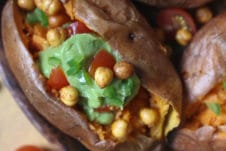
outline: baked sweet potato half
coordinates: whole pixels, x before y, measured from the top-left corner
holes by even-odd
[[[34,0],[30,8],[13,0],[9,0],[3,11],[2,20],[2,40],[8,62],[15,76],[24,92],[37,111],[52,124],[66,134],[78,140],[90,150],[162,150],[165,137],[170,131],[179,125],[180,121],[182,93],[181,83],[179,78],[168,58],[163,54],[161,45],[155,38],[154,33],[146,21],[137,11],[131,2],[127,0],[116,0],[112,1],[104,0],[99,1],[89,0],[53,1]]]
[[[185,52],[183,57],[182,66],[182,73],[186,92],[185,119],[186,119],[182,127],[173,134],[172,146],[177,151],[191,151],[189,150],[198,151],[221,151],[226,150],[226,131],[225,127],[226,123],[225,113],[226,86],[225,79],[226,67],[225,69],[226,61],[225,43],[226,41],[226,25],[225,21],[226,17],[226,12],[213,19],[206,25],[195,35],[193,40]]]
[[[150,5],[152,6],[163,7],[173,7],[177,6],[175,7],[191,8],[197,7],[205,4],[211,1],[214,1],[212,0],[137,0],[135,1],[140,1]]]

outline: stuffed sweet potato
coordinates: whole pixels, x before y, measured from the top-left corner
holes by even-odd
[[[29,7],[18,1],[9,0],[3,11],[2,22],[2,30],[3,44],[8,62],[22,89],[32,104],[43,117],[66,134],[78,140],[91,150],[161,150],[164,139],[168,132],[178,126],[180,122],[182,91],[180,80],[167,57],[163,55],[161,45],[155,38],[153,31],[145,20],[128,0],[103,1],[85,0],[57,1],[39,0],[29,1]]]
[[[225,79],[226,67],[225,69],[226,61],[225,43],[226,41],[226,24],[225,22],[226,16],[225,12],[212,20],[199,31],[195,36],[189,47],[185,51],[182,63],[182,72],[186,93],[185,118],[186,119],[182,127],[173,134],[172,147],[177,151],[191,151],[189,150],[198,151],[221,151],[226,150],[226,131],[225,127],[226,123],[225,117],[226,113],[225,107],[226,91]]]
[[[162,7],[174,7],[172,6],[176,7],[174,6],[178,7],[189,8],[197,7],[205,4],[213,0],[137,0],[135,1],[140,1],[153,6]]]

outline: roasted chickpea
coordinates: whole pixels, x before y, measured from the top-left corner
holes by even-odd
[[[113,79],[113,74],[112,70],[106,67],[98,67],[95,72],[94,77],[95,80],[97,84],[100,88],[103,88],[110,84]]]
[[[199,8],[196,12],[196,18],[198,22],[204,24],[208,22],[213,16],[212,12],[211,11],[208,7],[201,7],[203,8]]]
[[[45,0],[34,0],[34,2],[37,8],[41,9],[42,10],[43,1]]]
[[[181,45],[184,46],[188,44],[192,38],[192,34],[189,30],[185,29],[179,29],[176,34],[176,38],[177,42]]]
[[[111,127],[111,131],[113,136],[120,141],[122,141],[126,138],[128,131],[127,132],[128,126],[128,124],[125,120],[119,119],[115,121],[114,121]]]
[[[60,1],[64,4],[68,2],[70,0],[62,0]]]
[[[57,28],[48,30],[47,34],[46,36],[48,41],[51,46],[55,46],[54,47],[59,45],[65,40],[66,36],[64,29],[60,27]]]
[[[42,26],[39,24],[35,24],[33,28],[34,32],[34,34],[44,38],[46,38],[47,29]]]
[[[59,92],[60,92],[60,99],[65,105],[70,106],[74,106],[78,101],[78,95],[79,97],[77,89],[71,86],[67,86],[62,88],[61,88]]]
[[[38,35],[33,35],[31,41],[31,47],[36,50],[40,51],[41,50],[47,49],[49,46],[49,45],[48,41],[44,38]]]
[[[157,111],[153,109],[149,108],[144,108],[140,110],[139,115],[141,120],[145,125],[150,126],[151,126],[157,121],[158,115]]]
[[[61,4],[60,0],[43,0],[42,3],[42,8],[40,8],[50,16],[55,15],[59,12],[60,12],[62,8],[62,4]]]
[[[58,14],[53,16],[49,16],[48,19],[48,21],[49,27],[54,28],[61,26],[66,23],[70,21],[70,17],[67,15],[63,13]]]
[[[18,0],[17,2],[19,7],[25,10],[30,11],[34,9],[35,7],[34,1],[32,0]]]
[[[130,77],[133,73],[133,66],[130,64],[124,61],[120,61],[122,62],[117,62],[114,66],[114,72],[117,78],[122,79],[126,79]]]

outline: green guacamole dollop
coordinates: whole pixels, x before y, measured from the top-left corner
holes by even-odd
[[[88,68],[91,60],[99,51],[104,49],[113,55],[118,62],[121,59],[119,54],[115,51],[112,50],[108,43],[98,36],[91,34],[77,34],[64,41],[60,46],[56,47],[50,47],[45,50],[40,52],[39,57],[39,63],[41,71],[46,78],[48,78],[53,68],[60,66],[64,72],[68,81],[70,85],[76,88],[79,92],[80,97],[79,102],[87,116],[88,116],[89,120],[97,122],[104,125],[110,124],[114,119],[114,112],[106,112],[102,113],[95,111],[95,109],[105,105],[109,105],[121,108],[121,109],[137,94],[140,84],[138,77],[134,74],[129,78],[125,80],[114,78],[110,85],[102,89],[97,85],[88,72]]]

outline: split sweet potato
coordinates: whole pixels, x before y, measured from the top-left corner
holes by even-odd
[[[225,108],[224,104],[225,98],[225,87],[226,59],[226,44],[225,46],[226,38],[226,25],[225,21],[226,17],[226,12],[213,19],[198,32],[194,37],[190,45],[185,51],[182,61],[182,73],[186,92],[185,119],[184,125],[173,134],[172,141],[171,143],[174,150],[179,151],[221,151],[226,150],[225,124]]]
[[[164,118],[164,136],[179,124],[180,120],[182,93],[181,83],[179,78],[168,58],[162,52],[160,43],[155,38],[154,33],[146,21],[138,12],[130,1],[126,0],[116,0],[112,1],[104,0],[72,0],[72,6],[73,12],[72,16],[81,21],[90,29],[101,36],[109,43],[111,47],[119,53],[123,59],[133,64],[135,70],[141,81],[142,85],[150,94],[158,97],[169,106],[167,113]],[[120,143],[113,140],[100,140],[97,134],[89,128],[89,122],[84,113],[64,105],[55,97],[46,91],[45,81],[34,60],[34,56],[28,50],[29,46],[27,36],[24,32],[24,28],[25,20],[23,16],[13,0],[9,0],[3,11],[2,22],[2,30],[3,44],[8,62],[13,72],[21,87],[33,106],[37,109],[38,112],[52,124],[66,134],[78,140],[91,150],[146,150],[161,150],[165,138],[159,139],[151,138],[141,134],[137,134],[128,138],[125,142]]]

